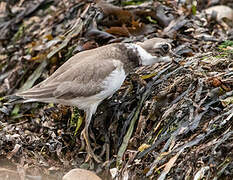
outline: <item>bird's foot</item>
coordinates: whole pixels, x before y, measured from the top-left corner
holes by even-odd
[[[95,154],[91,147],[89,138],[88,137],[87,135],[86,137],[85,130],[86,129],[84,129],[81,134],[81,136],[84,138],[81,138],[82,142],[82,147],[80,148],[83,148],[83,146],[86,142],[86,148],[87,156],[85,161],[87,161],[85,162],[91,161],[89,160],[93,158],[97,163],[101,163],[102,161],[102,160],[99,156],[95,155]],[[85,143],[84,141],[85,139]]]
[[[109,143],[105,142],[102,149],[101,154],[100,152],[100,157],[104,157],[102,156],[107,155],[105,156],[106,158],[105,157],[106,161],[109,161],[110,153],[110,147]]]
[[[89,162],[92,158],[98,163],[101,163],[102,161],[102,160],[99,156],[95,155],[93,151],[92,150],[87,148],[87,150],[86,148],[87,154],[85,162]]]

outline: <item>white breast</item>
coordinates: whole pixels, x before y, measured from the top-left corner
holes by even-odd
[[[116,69],[108,76],[103,80],[103,88],[105,89],[98,94],[96,96],[101,99],[104,99],[111,96],[120,88],[124,81],[126,77],[126,74],[123,68],[123,63],[117,60],[113,60],[114,64],[116,67]]]
[[[124,81],[126,77],[126,74],[123,68],[123,63],[117,60],[113,60],[114,66],[115,64],[116,69],[111,73],[103,80],[101,84],[102,84],[103,90],[99,93],[95,95],[87,97],[81,97],[70,100],[73,102],[69,102],[81,109],[90,109],[93,115],[95,113],[96,109],[101,102],[102,101],[107,98],[111,96],[120,88]]]

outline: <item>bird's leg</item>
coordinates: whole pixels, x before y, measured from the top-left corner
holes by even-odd
[[[109,161],[110,153],[110,142],[109,137],[107,132],[105,136],[105,142],[106,140],[105,144],[106,148],[106,161]]]
[[[100,157],[102,157],[105,153],[106,157],[106,161],[109,161],[110,145],[109,140],[108,133],[105,133],[105,142],[103,146],[103,148],[100,154]]]
[[[95,155],[91,147],[90,142],[88,130],[90,122],[91,122],[92,115],[91,111],[86,111],[85,126],[81,134],[82,134],[85,140],[87,148],[86,151],[87,149],[88,156],[94,158],[95,161],[99,163],[101,162],[100,158]]]

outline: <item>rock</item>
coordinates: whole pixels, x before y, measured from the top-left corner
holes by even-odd
[[[226,18],[230,20],[233,20],[233,9],[227,6],[223,5],[218,5],[216,6],[215,6],[205,9],[204,12],[209,15],[210,15],[215,11],[217,14],[217,20],[221,20],[222,18]]]
[[[70,170],[67,174],[64,175],[62,180],[101,180],[101,178],[97,176],[94,172],[88,170],[78,168]]]
[[[11,170],[3,168],[0,168],[0,180],[16,180],[20,179],[20,176],[18,172]]]

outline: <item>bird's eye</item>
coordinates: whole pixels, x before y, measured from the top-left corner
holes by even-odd
[[[162,45],[162,49],[164,52],[168,52],[170,48],[168,44],[164,44]]]

